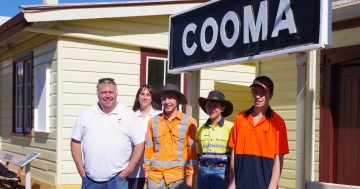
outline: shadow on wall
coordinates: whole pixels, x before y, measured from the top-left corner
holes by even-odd
[[[239,85],[220,82],[214,82],[214,89],[223,92],[225,96],[226,100],[228,100],[233,103],[234,109],[232,114],[225,119],[232,122],[233,122],[236,115],[242,111],[243,111],[249,108],[252,104],[250,90],[249,86]]]
[[[37,143],[43,143],[43,144],[47,143],[47,141],[49,138],[49,133],[47,133],[35,132],[34,137],[34,141]]]
[[[12,146],[13,145],[18,145],[24,147],[28,147],[30,146],[32,141],[31,138],[23,137],[10,137]],[[42,133],[34,132],[34,135],[31,137],[33,138],[35,143],[40,143],[44,144],[48,142],[47,141],[49,137],[49,133]]]

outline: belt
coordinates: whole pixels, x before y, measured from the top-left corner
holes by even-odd
[[[215,162],[210,162],[202,160],[200,160],[200,164],[201,166],[214,167],[223,167],[227,165],[227,164],[223,162],[219,162],[213,163]]]

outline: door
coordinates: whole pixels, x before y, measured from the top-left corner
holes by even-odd
[[[336,85],[335,83],[334,119],[335,149],[335,182],[339,184],[356,185],[360,185],[360,173],[359,175],[360,167],[360,99],[359,101],[360,93],[360,59],[354,61],[355,65],[344,66],[340,66],[336,69]]]
[[[320,181],[340,184],[360,186],[360,176],[359,172],[360,168],[360,96],[360,46],[353,46],[322,51],[321,70],[320,130]]]

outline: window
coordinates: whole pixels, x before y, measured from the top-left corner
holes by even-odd
[[[182,92],[184,92],[184,83],[183,74],[169,74],[167,71],[167,66],[168,62],[167,57],[167,53],[164,51],[159,51],[146,49],[142,49],[141,54],[142,59],[141,61],[141,65],[140,84],[150,84],[155,89],[159,89],[164,85],[167,83],[171,83],[175,84],[179,87]]]
[[[32,126],[32,70],[33,58],[32,53],[28,53],[24,55],[15,58],[13,65],[13,96],[13,130],[12,128],[13,133],[24,134],[30,134]]]
[[[167,56],[167,52],[158,50],[146,49],[141,49],[141,55],[140,78],[140,84],[149,84],[156,90],[160,89],[161,87],[167,83],[172,83],[177,85],[182,93],[186,95],[186,89],[185,74],[169,74],[167,71],[168,61]],[[186,110],[186,106],[181,106],[180,104],[180,108],[185,114]]]
[[[167,71],[167,65],[168,61],[165,59],[158,58],[154,57],[148,57],[147,60],[147,83],[154,87],[155,89],[159,89],[164,85],[167,83],[171,83],[175,84],[180,87],[181,85],[181,74],[168,74]]]

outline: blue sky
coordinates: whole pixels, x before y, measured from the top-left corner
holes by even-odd
[[[43,0],[1,0],[0,5],[0,16],[3,16],[12,17],[19,13],[20,11],[19,6],[22,5],[38,5],[43,3]],[[75,3],[94,2],[107,2],[124,1],[122,0],[58,0],[60,4],[61,3]]]

